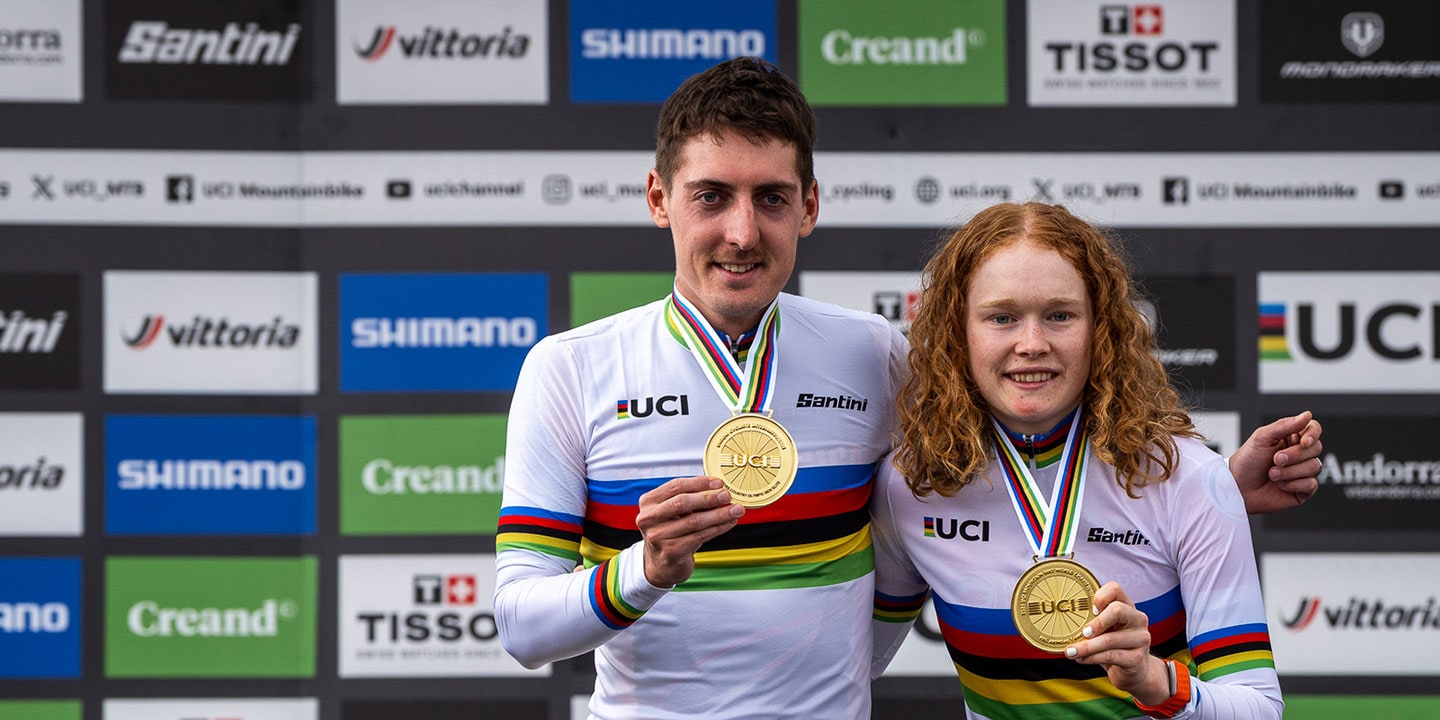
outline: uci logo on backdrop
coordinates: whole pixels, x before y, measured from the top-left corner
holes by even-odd
[[[545,274],[460,274],[344,274],[340,279],[341,337],[340,360],[341,390],[347,392],[401,391],[511,391],[528,349],[547,334],[548,302]]]
[[[654,1],[600,0],[570,4],[570,39],[571,102],[582,103],[627,102],[642,103],[662,103],[686,78],[722,61],[741,56],[757,56],[776,62],[776,5],[774,0],[734,0],[724,3],[703,5]]]
[[[1440,286],[1440,273],[1400,272],[1310,273],[1259,273],[1259,388],[1264,393],[1316,392],[1355,392],[1440,393]]]

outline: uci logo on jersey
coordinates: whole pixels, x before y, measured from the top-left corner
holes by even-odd
[[[988,542],[990,534],[989,521],[962,520],[925,516],[924,521],[924,537],[938,537],[944,539],[953,539],[959,535],[962,540]]]
[[[634,399],[626,399],[617,401],[616,420],[622,419],[647,417],[653,414],[669,417],[680,415],[688,415],[688,395],[666,395],[658,397],[649,397]]]

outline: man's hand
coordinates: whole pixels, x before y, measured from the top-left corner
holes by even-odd
[[[1301,505],[1318,490],[1318,475],[1322,466],[1318,457],[1323,449],[1320,440],[1322,428],[1308,410],[1297,415],[1281,419],[1256,429],[1245,442],[1229,459],[1229,466],[1242,494],[1247,512],[1251,514],[1271,513]]]
[[[694,554],[703,543],[722,534],[735,526],[745,511],[743,506],[731,504],[731,497],[717,478],[703,476],[674,479],[641,496],[636,523],[644,539],[644,561],[646,578],[655,587],[670,588],[688,579],[693,572],[695,563]]]

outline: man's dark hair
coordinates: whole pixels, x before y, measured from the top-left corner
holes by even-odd
[[[702,135],[716,135],[732,129],[756,143],[772,139],[793,145],[796,150],[797,169],[802,188],[808,189],[814,180],[813,150],[815,134],[814,113],[796,84],[769,61],[753,57],[739,57],[718,64],[687,79],[666,101],[660,111],[657,133],[655,168],[665,185],[669,186],[679,165],[684,144],[691,138]]]

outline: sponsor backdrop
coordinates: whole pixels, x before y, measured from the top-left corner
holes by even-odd
[[[543,336],[665,295],[674,263],[668,234],[651,226],[642,201],[658,105],[684,77],[732,55],[763,55],[795,76],[818,108],[821,223],[801,247],[792,291],[910,323],[920,293],[919,266],[942,233],[996,200],[1058,201],[1122,234],[1143,280],[1156,349],[1217,451],[1230,453],[1256,424],[1309,408],[1327,424],[1320,493],[1303,508],[1253,521],[1276,658],[1293,719],[1440,715],[1440,520],[1440,322],[1440,8],[1402,0],[1154,0],[1139,4],[1098,0],[738,0],[710,6],[650,0],[9,0],[0,4],[0,720],[581,718],[594,674],[587,656],[528,671],[500,650],[493,620],[494,544],[511,388],[526,351]],[[876,686],[875,718],[954,716],[962,700],[930,613]],[[954,526],[946,537],[984,549],[984,528]]]

